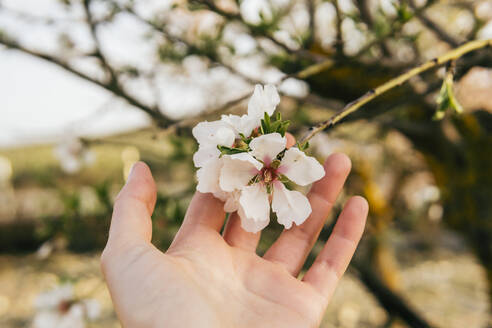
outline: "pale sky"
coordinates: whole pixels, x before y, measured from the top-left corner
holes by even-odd
[[[59,68],[42,60],[15,51],[0,49],[0,147],[51,141],[64,137],[68,133],[79,135],[96,134],[105,134],[145,126],[150,122],[143,113],[113,98],[110,93]],[[67,20],[73,38],[85,48],[91,48],[86,33],[67,19],[76,19],[81,13],[77,11],[65,12],[58,1],[50,0],[3,0],[2,5],[8,8],[38,16],[49,16]],[[0,27],[20,39],[23,45],[50,52],[56,52],[56,34],[51,32],[52,27],[41,24],[32,26],[21,19],[11,19],[12,15],[2,15],[0,19]],[[58,28],[68,28],[66,24]]]
[[[149,121],[147,117],[138,110],[113,99],[110,93],[41,60],[12,51],[0,51],[0,147],[22,144],[52,141],[68,132],[76,134],[101,134],[115,132],[145,126]]]

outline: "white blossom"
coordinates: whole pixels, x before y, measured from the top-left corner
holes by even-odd
[[[243,229],[250,232],[258,232],[267,226],[270,220],[270,210],[275,211],[279,223],[289,229],[293,223],[301,225],[311,213],[311,207],[307,198],[300,192],[287,189],[283,182],[285,178],[303,187],[310,184],[324,176],[324,169],[315,158],[309,157],[297,147],[286,149],[287,139],[283,134],[285,130],[277,130],[282,122],[276,122],[276,127],[269,130],[263,127],[261,120],[270,118],[281,100],[274,86],[268,85],[264,87],[257,85],[248,105],[248,113],[242,116],[232,115],[223,115],[220,121],[199,123],[192,132],[199,144],[199,149],[194,157],[195,165],[200,168],[197,172],[198,181],[197,190],[203,193],[210,193],[224,202],[224,210],[229,213],[238,211]],[[225,151],[220,146],[228,147]],[[261,125],[262,129],[256,129]]]
[[[98,318],[100,314],[100,304],[95,300],[90,299],[86,300],[77,300],[74,295],[73,286],[69,284],[64,284],[50,291],[42,293],[35,299],[34,305],[37,311],[32,323],[32,328],[85,328],[87,320],[94,320]]]
[[[278,222],[288,228],[294,223],[298,225],[302,224],[311,213],[311,207],[306,197],[301,192],[288,190],[280,180],[282,175],[299,185],[305,186],[323,177],[325,173],[323,168],[316,159],[307,156],[296,147],[286,150],[286,138],[277,133],[271,133],[254,138],[250,144],[251,152],[223,156],[223,162],[219,177],[219,185],[222,190],[229,192],[240,190],[239,205],[239,213],[243,228],[251,232],[256,232],[268,225],[270,213],[270,197],[272,204],[272,210],[277,214]],[[277,156],[284,151],[283,157],[279,160]]]
[[[85,166],[94,163],[94,154],[88,150],[80,140],[76,138],[71,137],[67,137],[62,140],[55,149],[54,153],[60,162],[61,167],[63,171],[67,173],[72,174],[77,172]]]

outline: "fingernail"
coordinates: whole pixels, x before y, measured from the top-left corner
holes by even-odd
[[[138,163],[134,163],[131,168],[128,175],[127,180],[127,182],[131,180],[133,177],[135,170],[135,168],[137,164]]]

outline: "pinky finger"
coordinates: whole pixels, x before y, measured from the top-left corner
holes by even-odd
[[[342,211],[331,235],[320,253],[311,267],[304,276],[303,281],[311,285],[327,299],[330,299],[340,279],[346,270],[354,253],[363,233],[368,212],[368,206],[367,202],[364,198],[356,196],[351,198],[347,203]]]

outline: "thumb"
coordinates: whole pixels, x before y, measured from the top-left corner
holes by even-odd
[[[140,243],[150,243],[152,235],[152,228],[151,217],[156,201],[156,186],[149,167],[144,162],[136,162],[131,170],[126,183],[118,195],[114,205],[107,247],[111,247],[114,245],[124,245]]]

